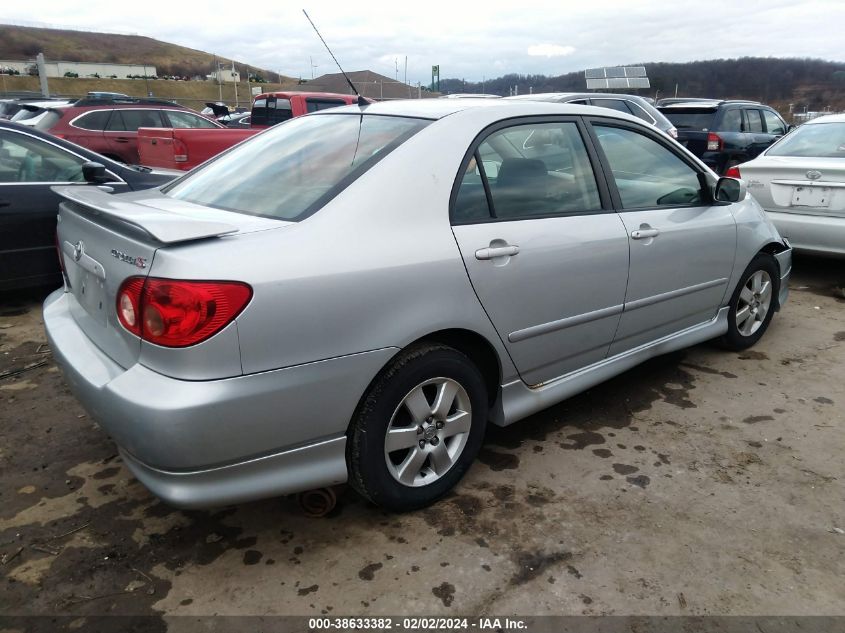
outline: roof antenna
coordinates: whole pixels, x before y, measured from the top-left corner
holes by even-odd
[[[303,9],[304,14],[331,56],[340,70],[352,90],[357,96],[357,104],[362,107],[369,105],[369,102],[361,96],[359,92],[343,69],[327,44],[319,32],[319,31],[314,23],[308,15],[306,11]]]

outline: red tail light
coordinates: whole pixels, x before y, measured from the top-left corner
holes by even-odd
[[[208,339],[229,324],[243,309],[252,297],[252,288],[242,282],[173,280],[156,278],[131,277],[123,282],[118,293],[116,307],[118,319],[124,328],[148,342],[166,347],[187,347]]]
[[[707,139],[707,143],[706,147],[707,151],[721,151],[723,148],[723,140],[718,134],[712,133],[708,133]]]
[[[66,138],[66,134],[56,133],[52,135],[60,139],[64,139]]]
[[[175,163],[188,162],[188,150],[186,144],[182,140],[178,139],[173,139],[173,154]]]
[[[732,178],[741,179],[741,175],[740,170],[738,166],[732,166],[725,172],[724,176]]]

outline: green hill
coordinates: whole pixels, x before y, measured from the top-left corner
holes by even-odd
[[[48,60],[58,61],[148,64],[155,66],[159,75],[193,76],[198,75],[205,76],[214,69],[214,55],[209,53],[142,36],[113,34],[70,30],[27,27],[0,24],[0,59],[11,60],[21,60],[32,59],[41,51]],[[277,81],[279,77],[274,73],[249,66],[252,72],[257,72],[267,79]],[[245,63],[236,60],[236,68],[245,76]],[[291,78],[281,77],[282,83]]]

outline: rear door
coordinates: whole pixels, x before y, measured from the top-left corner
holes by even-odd
[[[583,124],[575,117],[548,119],[526,119],[503,122],[475,142],[465,160],[465,169],[453,193],[451,216],[454,233],[473,287],[526,384],[539,384],[604,359],[620,319],[627,278],[628,260],[627,232],[618,215],[611,210],[604,178],[597,178],[596,155],[583,138]]]
[[[713,107],[665,107],[660,110],[672,123],[676,128],[678,132],[677,140],[694,154],[700,157],[707,151],[707,144],[708,134],[713,128],[717,110]]]
[[[736,243],[736,226],[729,206],[711,205],[702,189],[698,169],[678,152],[663,135],[627,125],[621,122],[593,119],[591,128],[607,168],[612,187],[611,192],[630,239],[630,269],[624,309],[609,355],[615,355],[711,319],[715,316],[722,302],[733,267]]]
[[[137,145],[137,131],[139,127],[154,128],[166,127],[160,111],[152,108],[139,109],[117,109],[113,111],[104,135],[109,146],[110,153],[128,164],[138,164],[140,160]]]
[[[761,109],[757,108],[743,108],[746,121],[746,129],[749,140],[748,150],[747,151],[749,159],[756,157],[770,145],[773,141],[773,136],[765,131]]]
[[[0,287],[7,287],[53,283],[57,286],[61,283],[55,245],[56,219],[60,197],[51,190],[51,185],[83,183],[82,164],[87,160],[39,137],[14,130],[2,129],[0,133]],[[125,189],[125,182],[119,184]]]

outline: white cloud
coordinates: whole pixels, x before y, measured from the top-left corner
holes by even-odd
[[[573,54],[576,49],[571,46],[564,46],[553,44],[539,44],[537,45],[529,46],[527,52],[529,56],[542,57],[554,57],[567,56]]]

